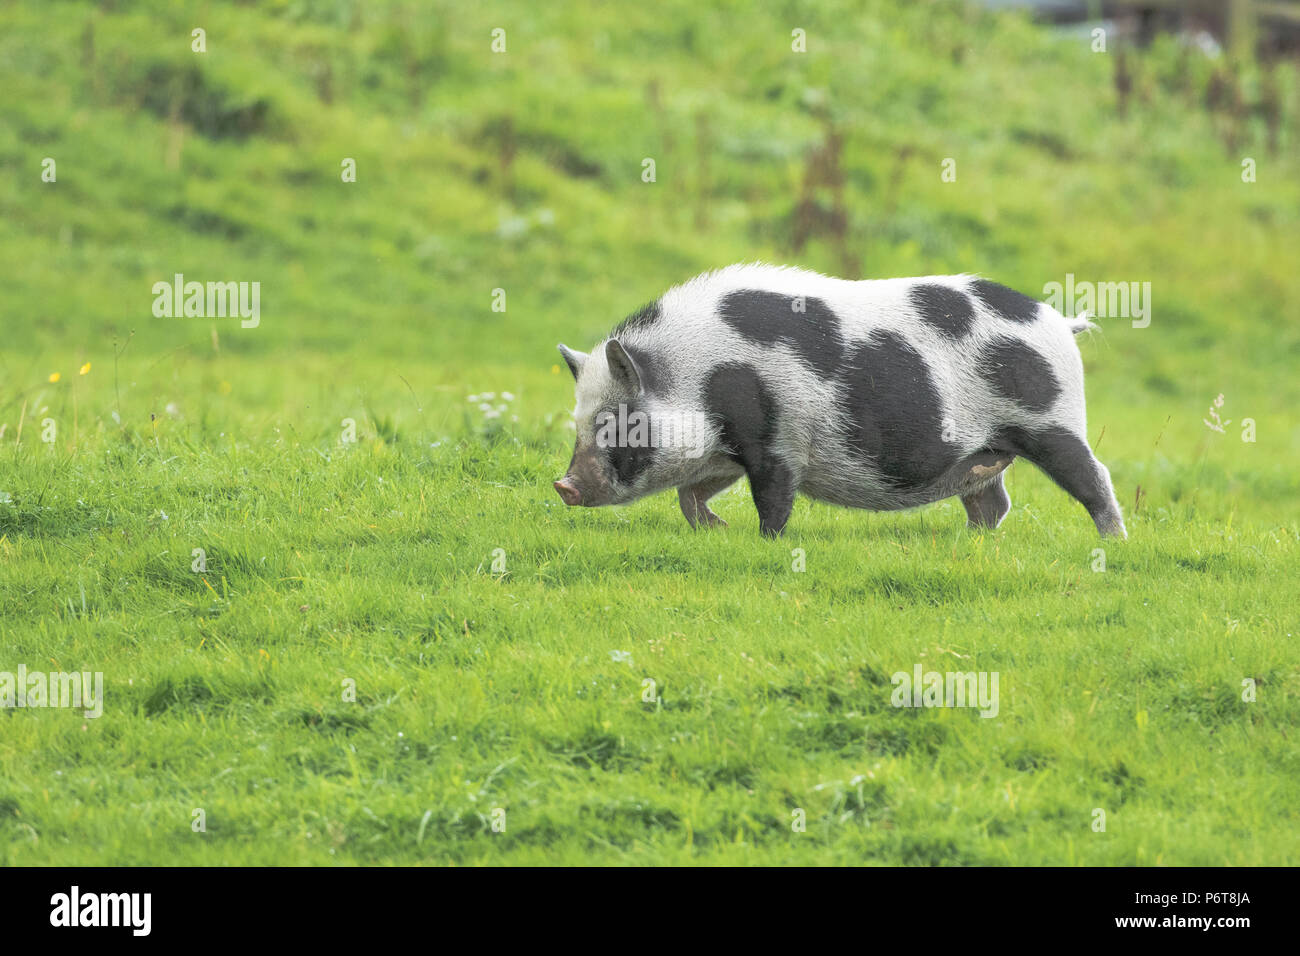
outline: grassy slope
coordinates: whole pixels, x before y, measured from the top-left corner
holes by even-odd
[[[867,11],[700,13],[693,4],[596,10],[382,6],[354,19],[347,5],[202,6],[195,16],[149,2],[106,13],[84,4],[0,6],[0,263],[0,426],[0,665],[104,670],[109,712],[97,721],[59,710],[0,714],[0,862],[767,862],[1296,863],[1296,576],[1300,284],[1293,278],[1300,170],[1252,141],[1260,182],[1245,186],[1204,113],[1164,88],[1176,58],[1165,48],[1141,63],[1134,114],[1115,120],[1107,59],[1013,21],[984,19],[950,5],[875,4]],[[851,248],[864,276],[980,271],[1029,292],[1064,276],[1153,282],[1154,322],[1084,341],[1092,433],[1130,511],[1131,541],[1107,547],[1107,572],[1092,573],[1093,531],[1081,509],[1024,464],[1012,469],[1013,512],[997,534],[968,533],[956,502],[904,515],[857,514],[800,502],[784,543],[761,542],[743,484],[719,501],[730,530],[691,535],[667,495],[619,511],[565,512],[548,486],[568,458],[569,379],[556,368],[555,341],[586,345],[639,303],[699,270],[747,258],[782,260],[805,151],[823,136],[807,98],[822,95],[844,131]],[[262,281],[262,327],[151,318],[149,286],[174,274]],[[928,668],[1000,671],[1002,714],[891,709],[888,676],[919,661]],[[265,128],[244,141],[208,138],[146,106],[162,78],[199,65],[198,105],[269,102]],[[518,421],[490,428],[464,396],[509,389]],[[817,241],[796,258],[812,268],[845,271],[837,251]],[[1234,426],[1216,436],[1200,420],[1219,391]],[[519,144],[508,176],[499,161],[504,116]],[[208,29],[209,54],[188,53],[192,26]],[[490,55],[488,32],[506,27],[510,53]],[[808,30],[810,53],[788,53],[792,27]],[[339,183],[341,157],[358,158],[359,182]],[[1238,698],[1245,676],[1263,678],[1256,704]],[[338,445],[344,417],[357,419],[360,443]],[[38,181],[41,157],[57,158],[58,184]],[[1235,422],[1255,417],[1259,441],[1239,442]],[[61,429],[54,448],[36,441],[44,417]],[[662,705],[640,702],[643,678],[656,679]],[[491,807],[509,811],[504,835],[485,825]],[[940,183],[939,161],[957,158],[958,183]],[[639,181],[644,156],[657,158],[658,182]],[[208,833],[190,832],[192,808],[207,810]],[[507,289],[508,312],[490,312],[492,289]],[[189,571],[197,547],[208,552],[209,574]],[[807,833],[790,832],[794,807],[808,812]],[[1096,806],[1108,812],[1106,834],[1089,829]],[[343,679],[356,679],[358,703],[340,700]],[[807,572],[791,571],[791,548],[806,550]]]

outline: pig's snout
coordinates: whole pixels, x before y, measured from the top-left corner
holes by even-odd
[[[554,487],[566,505],[571,506],[575,506],[580,504],[582,500],[582,496],[579,490],[572,482],[568,476],[554,482]]]

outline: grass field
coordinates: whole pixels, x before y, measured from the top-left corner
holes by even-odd
[[[1185,53],[1169,38],[1132,57],[1133,97],[1119,115],[1110,59],[1079,39],[954,3],[764,4],[617,6],[306,3],[152,3],[0,3],[0,671],[103,671],[104,716],[57,708],[0,710],[0,864],[1292,864],[1300,862],[1300,517],[1297,71],[1241,69],[1247,103],[1276,83],[1284,122],[1275,153],[1262,120],[1207,110],[1202,93],[1223,64]],[[730,528],[692,533],[667,494],[618,510],[565,509],[551,487],[571,454],[572,382],[553,345],[587,348],[628,312],[699,271],[756,258],[862,278],[974,271],[1038,297],[1052,280],[1151,282],[1150,326],[1116,318],[1080,341],[1088,377],[1090,438],[1115,479],[1130,539],[1102,544],[1084,510],[1023,461],[1008,472],[1013,511],[996,533],[969,531],[957,500],[902,514],[855,513],[799,500],[784,539],[762,540],[744,482],[714,501]],[[154,317],[154,282],[190,279],[261,282],[261,320]],[[924,670],[998,672],[1000,711],[892,707],[892,674]],[[843,229],[832,187],[803,187],[815,152],[843,172]],[[791,30],[806,30],[807,53],[791,52]],[[1223,433],[1205,427],[1217,395]]]

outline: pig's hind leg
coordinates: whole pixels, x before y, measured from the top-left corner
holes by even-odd
[[[950,468],[939,485],[949,493],[959,496],[967,512],[969,528],[997,528],[1009,511],[1011,502],[1003,483],[1005,469],[1014,461],[1014,453],[985,448],[960,460]]]
[[[706,504],[708,500],[737,481],[739,476],[728,476],[708,479],[695,484],[678,488],[681,511],[691,527],[708,526],[727,526],[727,522],[711,511]]]
[[[760,533],[765,537],[774,538],[781,535],[792,513],[797,484],[794,471],[778,458],[770,454],[746,468],[752,495],[760,520]]]
[[[1011,502],[1003,482],[1003,474],[999,473],[992,481],[977,491],[961,496],[961,500],[968,514],[968,527],[996,529],[1009,511]]]
[[[1050,427],[1040,430],[1014,429],[1006,436],[1015,451],[1028,459],[1045,472],[1060,487],[1085,506],[1102,537],[1128,537],[1108,470],[1094,455],[1084,438],[1065,428]]]

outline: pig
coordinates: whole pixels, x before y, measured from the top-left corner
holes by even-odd
[[[1108,470],[1094,455],[1086,438],[1083,368],[1074,336],[1092,326],[1086,317],[1068,319],[1044,303],[981,277],[962,275],[847,281],[805,270],[757,263],[736,265],[693,278],[631,315],[589,353],[557,346],[575,380],[575,448],[567,471],[553,486],[567,506],[621,505],[674,487],[690,527],[726,525],[709,507],[710,499],[746,475],[764,537],[783,534],[797,493],[842,506],[886,511],[912,508],[959,496],[972,528],[996,529],[1011,508],[1003,473],[1018,456],[1030,461],[1085,507],[1102,536],[1127,536]]]

